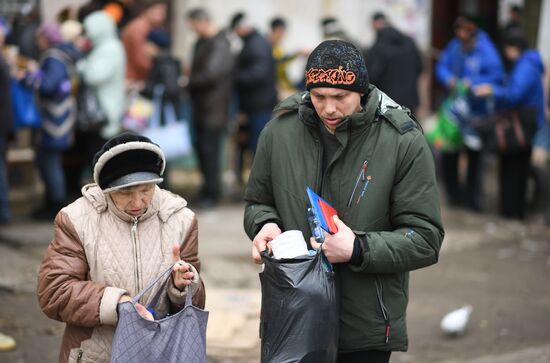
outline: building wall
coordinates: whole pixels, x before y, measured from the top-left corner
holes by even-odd
[[[75,10],[79,8],[83,5],[89,1],[87,0],[40,0],[40,6],[42,18],[46,21],[55,21],[57,14],[63,9],[68,6]]]
[[[182,59],[189,61],[191,54],[191,48],[195,38],[185,22],[185,15],[189,9],[200,5],[210,11],[215,23],[222,27],[227,26],[233,14],[239,11],[245,11],[255,27],[263,33],[267,33],[270,19],[276,16],[281,16],[287,19],[288,27],[287,36],[283,44],[284,48],[290,51],[304,48],[313,49],[322,39],[320,24],[320,19],[326,16],[334,16],[339,19],[345,31],[361,46],[367,46],[373,43],[374,34],[370,26],[370,19],[372,14],[377,11],[383,11],[395,26],[416,39],[421,49],[428,50],[430,42],[430,18],[431,0],[383,0],[379,1],[347,0],[236,0],[229,1],[220,0],[188,0],[186,1],[173,1],[174,9],[172,16],[175,51]],[[303,62],[296,62],[290,70],[291,77],[295,78],[303,73]]]

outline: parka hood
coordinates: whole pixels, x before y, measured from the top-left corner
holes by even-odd
[[[542,73],[544,72],[544,65],[541,57],[539,52],[535,50],[531,49],[523,52],[518,61],[527,62],[531,63],[534,67]]]
[[[90,39],[94,45],[96,45],[108,39],[115,38],[117,37],[116,25],[110,16],[106,12],[102,11],[97,11],[87,16],[84,20],[84,28],[87,35]]]
[[[145,219],[156,214],[165,223],[169,217],[187,206],[187,201],[180,197],[156,186],[154,195],[149,208],[139,219]],[[89,201],[96,210],[99,213],[107,211],[107,209],[111,209],[113,213],[123,220],[131,220],[132,217],[117,209],[109,196],[101,190],[97,184],[87,184],[82,189],[82,196]]]

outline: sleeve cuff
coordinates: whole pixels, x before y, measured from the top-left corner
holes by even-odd
[[[349,263],[356,266],[360,265],[363,260],[362,251],[359,238],[357,236],[354,241],[354,243],[352,255],[350,260]]]
[[[355,272],[362,272],[366,270],[369,264],[369,248],[366,233],[354,231],[356,235],[352,257],[348,265],[351,270]]]
[[[101,301],[99,309],[100,321],[101,325],[116,325],[118,320],[117,309],[118,302],[121,296],[125,294],[128,291],[118,288],[109,286],[105,288]]]
[[[200,280],[199,273],[193,265],[189,264],[190,265],[190,269],[193,273],[193,278],[192,283],[183,290],[176,288],[171,278],[167,288],[167,292],[170,302],[174,305],[179,307],[184,305],[188,290],[189,286],[192,288],[193,297],[196,294],[200,286]]]

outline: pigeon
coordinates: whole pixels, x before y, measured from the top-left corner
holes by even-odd
[[[451,311],[444,316],[441,322],[440,326],[444,333],[450,336],[460,336],[464,335],[465,331],[472,309],[472,305],[468,305],[459,309]]]

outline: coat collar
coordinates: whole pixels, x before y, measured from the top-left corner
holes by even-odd
[[[139,222],[148,219],[156,215],[165,223],[170,216],[187,206],[186,200],[165,190],[160,189],[158,186],[155,186],[155,191],[150,205],[145,213],[138,218]],[[92,205],[98,213],[109,212],[122,220],[129,222],[133,222],[134,218],[116,207],[110,196],[102,191],[96,183],[85,185],[82,189],[82,194]]]

